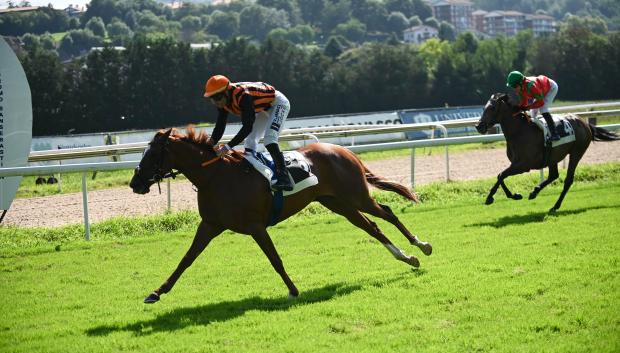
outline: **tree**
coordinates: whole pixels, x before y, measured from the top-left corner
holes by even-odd
[[[59,53],[64,60],[73,56],[77,56],[82,54],[94,47],[101,46],[103,43],[103,38],[96,36],[89,30],[71,30],[62,39],[59,46]]]
[[[325,0],[302,0],[297,2],[303,19],[306,23],[311,24],[318,25],[321,20],[321,15],[323,10],[325,6]]]
[[[383,31],[385,27],[385,23],[388,13],[382,2],[378,0],[356,0],[352,3],[351,10],[351,14],[356,18],[366,25],[368,31]]]
[[[27,77],[32,97],[33,115],[33,133],[35,136],[46,135],[59,132],[58,128],[62,126],[61,122],[62,116],[59,112],[59,106],[65,99],[63,88],[63,70],[57,55],[51,52],[42,50],[29,51],[27,55],[20,59]]]
[[[113,18],[110,23],[106,27],[108,35],[113,38],[127,38],[132,37],[133,33],[129,26],[119,19],[117,18]]]
[[[105,26],[103,20],[99,17],[93,17],[88,20],[88,21],[85,26],[85,29],[91,30],[93,34],[102,38],[106,36],[106,31]]]
[[[422,22],[419,16],[417,15],[416,15],[409,18],[409,26],[412,27],[418,26],[422,25]]]
[[[399,12],[403,14],[407,17],[412,17],[410,16],[416,15],[415,10],[415,6],[412,0],[386,0],[385,5],[386,9],[390,12]]]
[[[390,32],[398,34],[400,36],[405,29],[409,27],[409,22],[407,18],[403,13],[399,12],[392,12],[387,18],[386,30]]]
[[[362,42],[365,36],[366,32],[366,26],[362,23],[356,19],[352,19],[347,22],[340,24],[334,29],[333,34],[340,35],[353,42]]]
[[[450,23],[443,21],[442,21],[439,28],[439,33],[438,35],[440,39],[450,41],[454,41],[456,38],[456,32],[454,28]]]
[[[298,5],[298,1],[284,0],[258,0],[255,2],[259,5],[285,11],[288,15],[289,22],[295,25],[300,24],[302,20],[301,11]]]
[[[426,25],[434,28],[439,29],[440,25],[440,23],[437,19],[433,17],[429,17],[424,20],[424,25]]]
[[[328,40],[324,50],[325,55],[332,58],[336,58],[342,54],[344,50],[344,48],[340,42],[336,37],[332,36],[328,39]]]
[[[221,39],[226,40],[232,37],[239,29],[239,20],[238,16],[234,13],[216,10],[212,14],[209,19],[207,26],[207,31],[220,37]]]
[[[202,23],[200,17],[190,15],[182,18],[180,22],[182,30],[182,37],[184,41],[190,42],[193,36],[196,32],[200,31],[202,27]]]
[[[240,31],[243,34],[260,40],[264,39],[268,32],[275,28],[289,28],[290,24],[288,18],[288,14],[283,10],[278,10],[258,5],[251,5],[243,9],[239,15]]]
[[[324,33],[328,33],[332,31],[338,24],[343,23],[349,20],[350,4],[348,0],[340,0],[342,1],[335,2],[327,1],[322,13],[322,17],[321,26]]]

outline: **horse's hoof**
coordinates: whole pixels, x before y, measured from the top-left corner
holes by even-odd
[[[299,296],[299,292],[297,290],[293,292],[289,290],[288,299],[295,299]]]
[[[421,247],[420,248],[423,253],[428,256],[432,254],[432,245],[429,243],[423,243]]]
[[[535,199],[537,197],[537,193],[533,192],[531,194],[530,192],[528,199],[531,200]]]
[[[144,299],[144,303],[149,304],[155,303],[156,302],[160,300],[160,296],[156,292],[152,292],[151,294]]]
[[[486,205],[489,205],[493,203],[494,201],[493,197],[487,197],[486,201],[485,202]]]
[[[409,256],[407,260],[407,263],[416,268],[418,268],[420,267],[420,263],[418,259],[414,256]]]
[[[557,211],[558,210],[554,207],[549,210],[549,214],[555,214]]]
[[[523,197],[522,195],[518,193],[514,193],[512,199],[516,200],[520,200],[524,198]]]

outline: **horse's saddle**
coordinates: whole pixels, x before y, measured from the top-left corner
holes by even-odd
[[[294,189],[291,191],[283,191],[284,196],[290,195],[314,185],[318,184],[318,178],[312,173],[310,165],[306,158],[300,153],[296,151],[285,151],[283,154],[287,170],[294,183]],[[262,175],[263,175],[272,186],[276,181],[275,172],[275,165],[269,153],[267,152],[246,152],[244,155],[245,159]]]
[[[552,147],[554,147],[575,141],[575,134],[574,130],[572,126],[568,120],[562,117],[552,116],[554,123],[556,127],[556,131],[560,137],[560,139],[556,141],[550,141],[550,137],[550,133],[547,124],[543,118],[536,118],[531,120],[543,131],[544,137],[545,145],[549,145],[550,142]]]

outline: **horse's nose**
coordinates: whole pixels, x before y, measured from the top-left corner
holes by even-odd
[[[481,134],[485,134],[487,130],[486,125],[483,121],[480,121],[475,127],[477,131]]]

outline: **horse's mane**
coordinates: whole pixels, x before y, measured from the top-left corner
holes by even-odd
[[[176,128],[172,128],[170,135],[173,138],[179,139],[179,140],[191,143],[203,149],[208,149],[212,150],[213,146],[208,143],[209,138],[209,134],[205,131],[197,131],[193,125],[188,125],[186,129],[187,133],[184,134]],[[161,129],[158,134],[165,134],[166,130]]]
[[[190,143],[194,145],[203,150],[206,150],[212,152],[214,151],[214,146],[208,143],[210,136],[205,130],[197,131],[195,127],[191,124],[186,127],[186,134],[184,134],[175,128],[172,129],[170,136],[179,140]],[[228,154],[234,157],[231,161],[230,159],[227,161],[238,162],[243,158],[243,153],[233,150]],[[165,133],[165,130],[160,130],[159,134]]]

